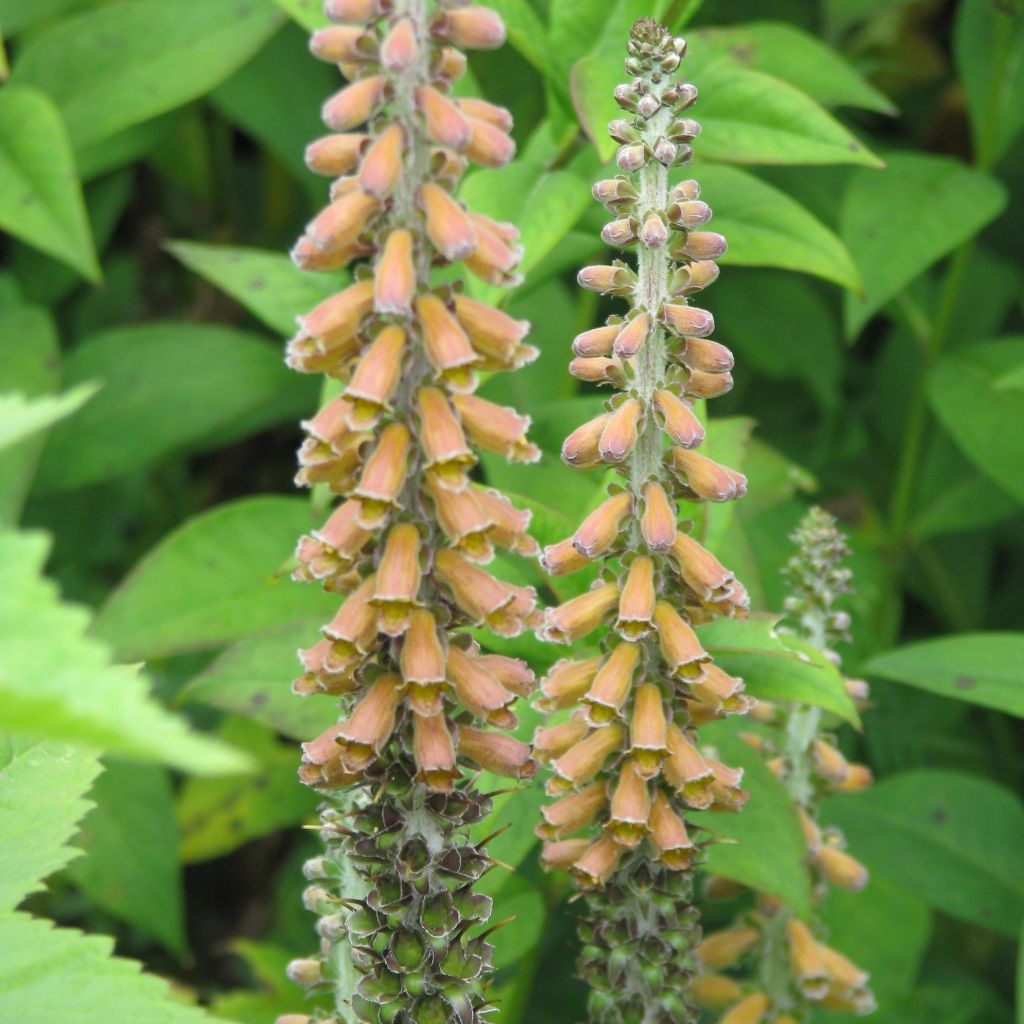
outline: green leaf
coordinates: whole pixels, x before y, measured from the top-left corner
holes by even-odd
[[[98,282],[101,277],[81,189],[66,131],[59,112],[49,98],[37,90],[8,84],[0,92],[0,227],[30,245],[67,264],[88,280]]]
[[[283,335],[294,334],[296,316],[306,312],[344,286],[338,275],[323,276],[299,271],[285,254],[271,251],[231,246],[219,246],[187,241],[174,241],[167,244],[167,249],[187,267],[235,299],[266,326]]]
[[[934,412],[967,458],[1019,501],[1024,503],[1024,452],[1018,442],[1018,429],[1024,415],[1024,391],[1018,382],[1024,370],[1024,337],[1012,337],[963,348],[945,357],[934,367],[927,381],[928,395]]]
[[[889,777],[863,793],[830,799],[823,809],[824,820],[840,825],[851,847],[866,864],[938,910],[1014,938],[1024,917],[1024,878],[1019,869],[1020,850],[1024,848],[1024,808],[1014,793],[988,780],[946,771],[920,770]]]
[[[965,0],[957,6],[953,43],[956,64],[966,97],[977,161],[983,167],[990,166],[1004,154],[1024,126],[1024,11],[1020,7],[986,0]]]
[[[698,628],[698,633],[704,646],[723,669],[744,679],[747,691],[756,697],[772,700],[791,700],[820,707],[837,715],[859,729],[859,717],[846,690],[841,673],[821,652],[791,636],[778,633],[775,628],[776,617],[755,615],[747,620],[720,619]]]
[[[18,736],[0,734],[0,834],[5,838],[0,847],[0,916],[9,912],[29,894],[43,888],[42,880],[64,866],[80,853],[68,845],[78,823],[92,805],[84,798],[101,769],[97,754],[54,744],[44,744]]]
[[[252,334],[210,325],[167,323],[118,328],[86,339],[69,354],[63,371],[66,384],[95,379],[105,385],[100,394],[72,421],[52,431],[40,464],[37,487],[46,492],[68,490],[121,475],[175,451],[214,449],[278,422],[296,419],[314,405],[314,383],[286,371],[278,346]]]
[[[181,833],[180,855],[184,863],[193,863],[224,855],[246,842],[282,828],[296,825],[314,814],[319,798],[316,793],[299,784],[296,777],[300,755],[294,745],[278,743],[272,732],[244,719],[229,719],[219,731],[219,735],[234,746],[247,750],[259,766],[254,774],[216,779],[188,779],[179,794],[177,812]]]
[[[731,766],[744,768],[742,787],[750,793],[750,801],[739,814],[702,812],[689,814],[688,819],[721,841],[707,847],[706,870],[741,883],[758,891],[772,894],[786,902],[799,916],[806,917],[810,912],[810,892],[808,876],[804,866],[806,845],[793,803],[785,789],[765,765],[762,757],[736,735],[743,724],[736,719],[709,724],[701,730],[701,744],[714,748],[718,757]]]
[[[1016,970],[1016,1016],[1017,1024],[1024,1024],[1024,926],[1022,926],[1022,932],[1018,941],[1018,950]]]
[[[18,55],[11,81],[21,85],[32,85],[50,95],[62,113],[74,148],[104,139],[204,95],[254,54],[281,23],[282,16],[269,4],[247,0],[130,0],[100,7],[61,21],[33,37]]]
[[[551,64],[546,28],[529,0],[488,0],[488,6],[495,10],[501,15],[506,27],[509,44],[513,47],[538,71],[543,75],[550,74]]]
[[[7,36],[12,37],[24,29],[29,28],[40,21],[63,13],[71,8],[83,6],[92,0],[0,0],[0,21]]]
[[[180,702],[196,702],[246,717],[297,740],[308,740],[318,735],[337,720],[337,708],[332,702],[301,698],[292,693],[289,683],[301,670],[295,652],[318,641],[322,620],[303,620],[242,639],[223,652],[181,690],[178,698]]]
[[[84,383],[59,396],[47,396],[28,398],[18,392],[0,393],[0,450],[6,449],[46,429],[58,421],[67,418],[84,405],[100,388],[99,384]]]
[[[496,971],[512,967],[538,945],[546,924],[547,908],[540,890],[519,876],[512,876],[495,895],[491,921],[496,923],[513,919],[502,928],[495,944],[494,964]]]
[[[860,274],[843,242],[802,206],[784,193],[744,171],[721,164],[701,162],[692,175],[700,182],[702,195],[714,211],[712,228],[727,237],[729,250],[721,262],[741,266],[774,267],[816,275],[856,292],[862,288]]]
[[[931,934],[931,912],[924,902],[882,876],[875,875],[862,892],[853,893],[834,888],[830,890],[822,910],[829,945],[847,956],[870,974],[871,987],[882,1010],[914,990]]]
[[[112,956],[114,941],[106,936],[91,936],[19,913],[0,919],[0,948],[5,952],[0,961],[0,1021],[30,1021],[34,1024],[105,1024],[130,1021],[151,1024],[202,1024],[211,1020],[203,1011],[168,997],[166,981],[141,971],[140,963]]]
[[[0,590],[0,704],[4,709],[4,727],[9,733],[66,742],[134,759],[162,763],[201,773],[246,770],[246,758],[220,743],[189,731],[183,720],[168,713],[148,695],[146,684],[135,667],[112,665],[107,647],[84,635],[90,619],[86,610],[60,602],[55,587],[40,575],[50,546],[44,535],[0,532],[0,563],[4,568],[4,585]]]
[[[186,952],[182,875],[178,857],[179,838],[169,772],[158,766],[110,762],[90,795],[96,806],[84,819],[78,841],[86,855],[72,863],[68,874],[94,904],[157,939],[180,956]]]
[[[298,537],[320,523],[311,517],[308,500],[265,495],[227,503],[191,519],[168,536],[141,561],[101,609],[94,631],[124,658],[155,658],[190,651],[210,649],[291,622],[330,619],[341,601],[317,587],[292,582],[288,577],[290,557]]]
[[[870,660],[864,668],[865,672],[910,685],[938,695],[965,701],[1024,718],[1024,633],[1002,633],[995,632],[953,635],[916,643],[886,652]]]
[[[844,295],[844,321],[847,334],[853,338],[876,312],[925,270],[982,229],[1003,210],[1007,192],[995,178],[947,158],[921,154],[892,154],[884,173],[854,172],[842,202],[839,231],[862,274],[865,296]]]
[[[330,24],[323,11],[324,5],[320,0],[273,0],[273,2],[293,20],[305,29],[312,31]]]
[[[781,79],[817,100],[826,107],[847,106],[893,115],[897,110],[888,98],[868,82],[834,50],[803,30],[783,22],[764,21],[747,23],[737,27],[704,29],[687,36],[690,48],[708,47],[712,50],[726,52],[745,66]]]

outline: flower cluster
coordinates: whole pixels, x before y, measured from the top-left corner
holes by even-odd
[[[737,811],[746,802],[739,771],[721,763],[700,744],[697,729],[709,720],[749,710],[742,682],[714,665],[693,628],[718,616],[745,616],[749,600],[743,586],[699,541],[691,524],[677,525],[676,502],[726,502],[744,495],[746,478],[697,451],[705,435],[694,404],[730,390],[732,357],[728,349],[708,337],[715,327],[711,313],[690,304],[692,297],[716,279],[725,239],[700,229],[712,217],[696,183],[674,170],[689,162],[699,125],[685,115],[696,99],[695,88],[676,79],[686,45],[651,20],[633,26],[626,69],[632,80],[616,89],[614,98],[630,116],[610,123],[622,175],[596,184],[593,195],[613,214],[602,238],[616,248],[636,247],[636,268],[621,261],[580,271],[581,286],[629,302],[630,311],[576,337],[570,370],[578,378],[616,388],[603,413],[578,429],[563,443],[563,460],[578,469],[617,468],[623,479],[571,537],[544,550],[542,562],[555,576],[597,566],[600,576],[590,590],[548,611],[540,635],[550,642],[573,643],[608,628],[592,658],[559,661],[542,682],[541,707],[559,719],[537,733],[535,753],[550,765],[549,794],[559,798],[542,810],[543,865],[568,870],[588,896],[590,912],[582,927],[581,971],[591,987],[592,1020],[677,1023],[694,1018],[685,993],[698,934],[691,902],[692,869],[700,849],[685,821],[688,809]]]
[[[798,1024],[814,1006],[847,1013],[866,1014],[876,1008],[867,973],[824,941],[821,927],[806,923],[773,897],[757,892],[753,908],[728,928],[708,935],[696,951],[705,972],[694,981],[694,994],[707,1008],[726,1010],[720,1024]],[[769,728],[744,737],[767,758],[767,763],[792,796],[803,827],[816,906],[823,904],[830,885],[857,893],[868,883],[867,869],[845,850],[845,839],[836,827],[822,827],[818,820],[818,801],[825,794],[860,791],[872,782],[868,767],[848,762],[822,727],[822,710],[804,705],[777,706],[761,701],[755,716]],[[845,638],[850,616],[834,607],[835,600],[849,590],[850,572],[839,564],[850,552],[832,516],[815,507],[805,516],[791,538],[798,549],[784,571],[791,591],[785,606],[795,634],[840,664],[833,647]],[[847,678],[847,689],[855,703],[863,705],[868,695],[866,682]],[[708,894],[713,896],[719,883],[712,879]]]
[[[530,517],[499,493],[471,481],[476,447],[516,461],[533,461],[538,453],[525,437],[529,419],[474,395],[479,371],[513,370],[537,354],[524,341],[528,325],[466,295],[449,270],[438,285],[432,269],[458,263],[487,284],[510,285],[520,256],[515,227],[467,211],[453,193],[469,162],[496,168],[512,158],[509,112],[479,99],[451,99],[450,88],[466,70],[463,48],[490,49],[504,42],[504,25],[494,11],[450,0],[326,0],[326,14],[336,23],[312,36],[312,54],[339,67],[350,83],[325,102],[322,116],[331,133],[308,146],[307,165],[332,180],[329,204],[312,220],[292,251],[300,268],[322,271],[354,266],[348,286],[299,319],[299,331],[287,345],[287,363],[300,372],[326,374],[334,396],[305,426],[297,483],[322,486],[341,499],[325,522],[298,543],[296,576],[343,597],[318,643],[299,653],[304,673],[293,684],[296,694],[342,697],[343,719],[304,746],[300,779],[327,796],[354,787],[373,796],[347,805],[339,796],[325,805],[321,821],[328,853],[310,862],[307,904],[321,916],[322,956],[293,963],[290,974],[309,988],[332,983],[333,947],[346,937],[361,977],[350,1011],[361,1021],[475,1021],[486,1008],[483,986],[491,950],[483,938],[468,939],[467,927],[487,919],[491,902],[471,889],[490,863],[483,848],[468,841],[464,828],[487,815],[490,801],[475,790],[467,773],[482,769],[518,779],[535,771],[529,747],[506,734],[517,723],[511,705],[534,688],[533,674],[520,660],[484,653],[465,629],[479,626],[510,637],[538,624],[534,591],[496,579],[484,568],[498,547],[529,556],[537,552],[526,531]],[[361,873],[367,894],[328,891],[347,858]]]

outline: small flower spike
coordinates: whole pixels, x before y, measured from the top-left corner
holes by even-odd
[[[467,630],[473,626],[507,638],[540,624],[533,590],[500,580],[486,567],[498,548],[533,557],[528,512],[471,479],[479,448],[522,462],[539,456],[526,437],[528,418],[475,397],[479,373],[516,369],[537,355],[524,341],[529,325],[462,293],[459,268],[501,285],[513,282],[520,253],[514,227],[471,213],[456,197],[457,182],[470,163],[496,168],[514,157],[509,112],[480,99],[453,99],[451,88],[467,67],[461,49],[493,49],[505,40],[502,19],[492,10],[455,0],[326,0],[325,13],[334,24],[313,34],[311,53],[338,67],[348,81],[322,108],[329,134],[310,144],[305,156],[311,170],[333,179],[329,203],[311,221],[292,251],[296,264],[309,271],[351,270],[347,286],[298,319],[298,331],[287,347],[288,366],[332,379],[334,396],[305,426],[297,483],[322,486],[340,499],[336,508],[298,544],[296,579],[319,583],[339,600],[338,612],[300,657],[303,671],[293,686],[299,696],[325,694],[340,702],[339,722],[302,746],[301,780],[324,796],[320,824],[327,851],[307,864],[307,905],[320,915],[320,956],[291,964],[290,976],[312,991],[337,987],[339,1017],[366,1022],[481,1021],[490,1008],[486,987],[493,949],[477,926],[488,920],[490,900],[472,890],[491,865],[484,846],[470,841],[466,830],[489,815],[492,802],[473,783],[481,770],[522,781],[536,772],[531,747],[506,734],[518,725],[513,705],[535,688],[532,671],[519,660],[483,652]],[[353,993],[339,983],[338,972],[351,962],[361,977]]]
[[[737,811],[746,802],[740,772],[720,763],[701,744],[699,726],[714,718],[745,712],[751,704],[741,682],[715,667],[694,628],[719,616],[746,616],[746,590],[688,529],[677,525],[678,503],[728,502],[744,495],[744,477],[698,452],[705,432],[694,406],[695,400],[727,391],[732,356],[709,337],[715,325],[711,313],[690,304],[700,290],[714,281],[725,240],[702,229],[712,214],[684,173],[699,126],[687,116],[697,91],[676,78],[686,46],[655,22],[643,19],[632,30],[625,67],[630,78],[614,95],[628,117],[611,123],[620,175],[597,183],[593,194],[613,216],[601,235],[608,246],[636,253],[632,265],[620,260],[580,270],[580,286],[625,302],[629,311],[575,337],[570,371],[578,378],[614,388],[605,411],[570,434],[561,450],[565,463],[582,470],[616,470],[622,479],[572,536],[544,550],[541,562],[551,575],[564,575],[595,565],[601,573],[591,589],[546,612],[540,638],[564,645],[587,639],[601,650],[596,657],[558,662],[541,684],[540,708],[559,717],[536,734],[537,754],[552,769],[547,791],[557,799],[546,808],[537,832],[544,842],[543,867],[567,871],[586,896],[580,971],[591,988],[589,1006],[593,1024],[676,1024],[697,1019],[688,988],[700,935],[691,895],[702,839],[690,810]],[[756,1000],[741,1019],[759,1020],[764,1007]]]
[[[696,952],[705,973],[695,981],[694,991],[699,1003],[709,1010],[724,1011],[719,1024],[758,1019],[794,1024],[820,1008],[855,1014],[869,1014],[875,1007],[867,973],[827,943],[815,916],[809,926],[773,896],[754,892],[754,907],[734,925],[707,936]],[[845,849],[845,840],[839,829],[820,825],[817,807],[822,796],[859,789],[871,783],[870,771],[864,766],[849,763],[824,729],[820,708],[793,703],[771,708],[763,731],[745,737],[774,769],[793,799],[806,842],[806,861],[813,875],[812,895],[817,909],[826,901],[830,886],[858,893],[869,881],[867,869]],[[851,573],[840,564],[850,551],[834,519],[818,507],[806,513],[791,538],[798,549],[783,572],[790,591],[786,600],[787,630],[840,665],[834,646],[848,638],[849,614],[835,607],[836,600],[849,591]],[[847,679],[847,690],[861,704],[868,698],[865,682]],[[761,1016],[751,1016],[753,1005]]]

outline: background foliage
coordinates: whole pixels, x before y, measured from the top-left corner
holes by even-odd
[[[317,0],[0,0],[0,231],[0,580],[0,1019],[63,1020],[73,990],[80,1021],[198,1021],[197,997],[222,1018],[264,1024],[300,1003],[283,978],[283,963],[309,949],[311,920],[298,900],[314,797],[295,783],[296,741],[319,732],[325,712],[289,695],[295,648],[313,634],[332,602],[287,580],[290,549],[312,513],[291,487],[298,420],[316,407],[315,385],[284,370],[280,346],[296,315],[338,286],[294,272],[284,253],[322,196],[300,158],[337,76],[305,54],[305,31],[320,23]],[[539,362],[484,392],[530,411],[546,458],[535,468],[484,463],[485,475],[532,505],[539,540],[559,540],[592,504],[602,482],[564,469],[556,457],[563,436],[601,400],[565,373],[570,338],[604,312],[573,286],[574,268],[599,256],[601,215],[588,190],[611,150],[603,130],[629,24],[650,13],[688,34],[687,78],[701,88],[696,173],[731,248],[712,300],[721,339],[737,352],[736,390],[718,404],[707,447],[751,478],[750,497],[704,523],[712,548],[747,583],[757,610],[781,609],[786,537],[809,501],[823,502],[846,523],[854,548],[853,642],[845,666],[872,679],[874,700],[862,731],[823,667],[777,656],[755,626],[704,639],[762,697],[814,698],[842,720],[845,748],[871,764],[879,785],[826,807],[873,872],[865,894],[833,896],[828,913],[834,943],[872,970],[880,1024],[1013,1022],[1016,945],[1024,918],[1024,817],[1020,744],[1024,696],[1024,562],[1024,315],[1021,277],[1024,158],[1024,10],[1018,0],[750,0],[490,0],[508,21],[511,46],[473,60],[467,87],[513,109],[521,158],[508,169],[472,173],[463,190],[473,207],[522,226],[526,283],[505,302],[533,322]],[[530,827],[540,790],[502,796],[495,855],[517,870],[487,876],[498,919],[518,913],[498,946],[504,1022],[579,1019],[583,992],[565,981],[573,914],[560,883],[538,875]],[[746,762],[754,800],[727,830],[742,842],[713,849],[713,869],[807,906],[796,823],[784,794],[726,727],[716,739],[730,763]],[[541,669],[555,654],[527,638],[514,646]],[[173,980],[170,996],[110,948]],[[561,597],[577,581],[548,581],[529,579]]]

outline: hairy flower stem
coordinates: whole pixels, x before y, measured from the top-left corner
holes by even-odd
[[[818,922],[805,923],[785,904],[766,894],[756,894],[756,911],[742,915],[731,927],[707,936],[698,951],[706,971],[695,983],[695,993],[708,1009],[726,1009],[720,1024],[759,1024],[763,1019],[782,1024],[805,1022],[816,1007],[863,1014],[875,1008],[866,973],[826,943]],[[756,717],[774,729],[745,737],[769,758],[769,764],[791,796],[804,829],[816,909],[826,900],[829,884],[856,891],[868,882],[865,869],[845,851],[843,836],[834,828],[822,828],[818,821],[818,802],[823,793],[860,789],[871,780],[864,766],[848,764],[825,731],[826,719],[820,708],[794,703],[779,707],[762,703]],[[839,564],[849,551],[831,516],[819,509],[809,511],[791,537],[798,549],[784,571],[791,591],[785,603],[789,627],[781,627],[840,664],[833,647],[845,638],[850,617],[833,605],[849,588],[850,572]],[[861,681],[846,681],[852,697],[864,699],[867,690]],[[749,963],[747,977],[737,980],[716,972],[734,968],[741,971]]]
[[[698,1016],[686,993],[700,934],[691,891],[701,844],[687,833],[687,809],[738,810],[746,800],[740,774],[700,749],[699,725],[750,708],[741,682],[715,667],[693,628],[720,615],[745,616],[748,596],[735,577],[678,524],[676,502],[725,502],[742,496],[747,482],[741,475],[695,452],[705,436],[693,403],[730,390],[732,358],[727,348],[707,339],[714,326],[711,314],[688,304],[690,297],[715,281],[726,241],[715,233],[697,231],[712,216],[694,180],[671,183],[669,170],[688,163],[699,125],[680,115],[694,103],[697,90],[675,79],[686,45],[651,20],[634,25],[625,66],[632,80],[616,89],[616,101],[634,117],[611,122],[622,177],[597,183],[593,193],[615,217],[601,234],[615,248],[636,248],[636,270],[623,263],[583,268],[578,277],[582,287],[629,301],[630,311],[574,339],[573,375],[617,389],[603,414],[576,430],[563,444],[563,460],[582,470],[614,466],[623,480],[570,538],[545,550],[542,564],[556,576],[596,566],[601,575],[589,591],[547,612],[540,637],[567,644],[597,633],[600,654],[580,661],[559,661],[542,684],[544,710],[571,716],[537,732],[535,750],[553,769],[547,793],[561,798],[543,810],[544,867],[568,869],[585,896],[579,971],[590,986],[589,1013],[594,1024],[682,1024]]]
[[[369,1024],[478,1024],[487,1010],[492,947],[475,929],[487,921],[492,902],[473,888],[492,865],[483,846],[469,841],[468,830],[490,814],[491,802],[472,782],[481,769],[518,780],[535,771],[528,746],[505,734],[517,724],[511,705],[534,688],[531,670],[517,659],[485,654],[466,628],[481,627],[511,637],[538,622],[534,591],[499,580],[480,567],[493,559],[495,547],[533,556],[527,514],[469,478],[476,459],[471,443],[514,461],[532,461],[539,453],[525,438],[528,419],[475,396],[478,370],[513,370],[537,354],[523,341],[528,325],[465,295],[460,284],[438,284],[432,269],[458,263],[490,285],[512,285],[520,254],[514,227],[468,212],[453,195],[469,160],[493,168],[508,162],[514,153],[509,112],[482,101],[447,96],[467,64],[458,47],[491,49],[505,38],[501,19],[487,8],[422,0],[327,0],[325,10],[338,24],[313,35],[313,54],[339,67],[351,83],[326,101],[323,119],[336,133],[314,141],[306,152],[310,169],[333,178],[330,204],[314,218],[292,252],[300,268],[324,271],[355,264],[351,285],[299,319],[300,331],[288,344],[287,363],[300,372],[323,372],[337,388],[306,428],[297,482],[343,498],[320,529],[299,540],[297,577],[343,597],[320,642],[299,654],[305,671],[292,688],[300,695],[341,697],[342,719],[303,747],[302,781],[322,793],[321,832],[327,851],[306,864],[305,906],[319,916],[320,955],[291,963],[289,976],[312,992],[334,991],[337,1018]],[[309,1024],[297,1014],[286,1024]]]

